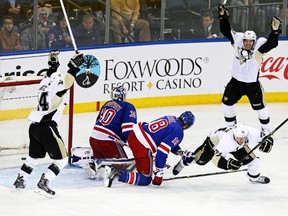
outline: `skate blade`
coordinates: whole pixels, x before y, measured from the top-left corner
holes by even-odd
[[[49,194],[44,191],[40,189],[38,189],[34,190],[35,193],[41,196],[43,196],[47,198],[52,199],[56,196],[55,195]]]

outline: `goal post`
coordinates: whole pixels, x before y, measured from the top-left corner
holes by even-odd
[[[28,119],[30,112],[37,107],[38,99],[38,94],[39,84],[43,77],[41,76],[23,76],[19,77],[15,76],[10,76],[8,77],[0,77],[0,149],[0,156],[3,155],[27,153],[29,148],[29,137],[28,130],[31,122]],[[69,103],[64,110],[63,116],[59,124],[59,130],[61,135],[68,150],[69,157],[71,155],[71,151],[73,139],[73,116],[74,86],[72,86],[69,93]]]

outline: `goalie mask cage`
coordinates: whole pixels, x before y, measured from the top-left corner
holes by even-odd
[[[43,77],[40,76],[36,77],[18,77],[13,76],[9,77],[0,78],[0,150],[0,155],[6,155],[28,153],[29,145],[29,137],[28,130],[31,123],[28,119],[30,112],[37,107],[39,83]],[[73,97],[74,89],[72,85],[70,90],[69,99],[69,103],[64,110],[63,116],[59,124],[59,131],[66,146],[69,155],[71,155],[72,140],[73,112]]]

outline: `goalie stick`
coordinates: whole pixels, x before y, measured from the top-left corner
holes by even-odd
[[[163,179],[163,181],[168,181],[182,179],[192,178],[201,177],[208,176],[217,175],[226,174],[240,172],[247,171],[247,169],[239,169],[241,170],[229,171],[224,171],[209,173],[197,174],[193,175],[181,176],[174,177]]]
[[[279,125],[270,133],[265,136],[261,142],[260,142],[253,148],[248,152],[247,153],[240,161],[239,159],[240,164],[242,165],[244,160],[253,152],[254,152],[254,150],[261,146],[265,141],[266,143],[266,140],[270,137],[284,125],[288,120],[288,118],[287,118]]]

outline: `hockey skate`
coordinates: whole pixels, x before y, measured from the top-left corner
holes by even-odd
[[[117,168],[106,166],[105,165],[104,181],[104,185],[107,187],[111,187],[114,180],[119,178],[120,174],[118,170],[117,169]]]
[[[24,181],[23,175],[22,177],[19,173],[18,176],[13,185],[13,188],[16,189],[24,189],[26,186],[25,179]]]
[[[249,180],[253,183],[267,184],[271,181],[270,180],[268,177],[264,176],[260,176],[254,180],[250,178]]]
[[[49,185],[49,181],[46,179],[45,178],[45,174],[43,173],[40,180],[39,179],[38,185],[37,183],[38,189],[34,192],[40,195],[44,196],[48,198],[54,198],[55,194],[55,192],[49,188],[48,183]]]
[[[185,166],[182,159],[174,166],[172,173],[173,171],[173,175],[178,175],[184,167]]]

